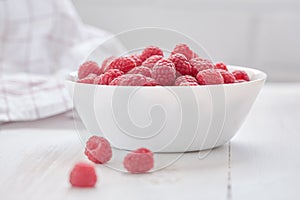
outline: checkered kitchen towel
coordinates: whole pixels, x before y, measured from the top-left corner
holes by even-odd
[[[64,77],[68,72],[76,69],[78,65],[82,62],[90,51],[98,44],[110,36],[107,32],[82,24],[70,0],[0,0],[0,122],[31,120],[42,118],[61,113],[70,109],[72,105],[67,92],[64,88]],[[112,54],[106,49],[102,52],[104,57]]]

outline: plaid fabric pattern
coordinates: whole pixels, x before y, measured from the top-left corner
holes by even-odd
[[[64,76],[70,71],[75,70],[80,63],[85,59],[87,53],[93,48],[92,41],[104,40],[110,35],[105,32],[83,24],[70,1],[66,0],[0,0],[0,122],[29,120],[33,120],[46,117],[67,111],[72,108],[72,103],[64,87]]]

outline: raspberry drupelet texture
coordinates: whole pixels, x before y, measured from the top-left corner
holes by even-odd
[[[245,71],[241,70],[236,70],[231,73],[235,76],[235,77],[237,80],[241,80],[250,81],[250,79],[248,75]]]
[[[136,63],[135,62],[132,58],[126,57],[119,57],[117,58],[116,58],[110,63],[108,68],[111,69],[117,69],[124,72],[125,73],[126,73],[133,68],[136,67]]]
[[[150,57],[154,55],[156,55],[163,56],[163,52],[159,47],[153,46],[148,46],[150,47],[146,47],[143,51],[140,56],[140,58],[142,61],[143,62]]]
[[[165,86],[169,86],[173,85],[176,77],[176,71],[173,62],[167,59],[160,59],[155,65],[152,70],[152,78],[153,78],[161,85]]]
[[[77,80],[78,83],[93,84],[94,83],[94,79],[98,76],[97,75],[92,73],[87,76],[81,79]]]
[[[149,149],[144,148],[140,148],[126,155],[123,162],[124,167],[126,168],[128,172],[133,173],[143,173],[147,172],[152,169],[154,165],[154,161],[153,154]]]
[[[181,76],[177,78],[176,79],[174,85],[177,86],[178,86],[183,83],[185,82],[196,83],[198,85],[197,79],[192,76],[188,75],[183,75],[185,76]]]
[[[182,54],[178,53],[174,53],[176,54],[171,55],[169,59],[174,63],[176,71],[177,71],[182,75],[190,75],[191,73],[191,65],[188,61],[186,57]]]
[[[226,64],[222,63],[224,62],[218,62],[220,63],[216,63],[214,66],[215,69],[221,69],[227,71],[228,71]]]
[[[152,56],[146,59],[142,64],[142,66],[148,67],[148,68],[152,69],[157,62],[163,58],[163,56],[159,55],[156,55]]]
[[[129,74],[141,74],[147,77],[152,77],[152,70],[150,68],[142,66],[138,67],[136,67],[132,69],[128,72],[126,73]]]
[[[123,72],[117,69],[111,69],[107,71],[103,74],[102,74],[94,79],[94,84],[103,85],[109,85],[111,81],[115,79],[115,78],[124,74]]]
[[[85,154],[88,158],[88,159],[97,164],[103,164],[107,162],[111,159],[112,155],[112,151],[111,147],[109,143],[105,138],[97,136],[91,136],[86,143]]]
[[[73,187],[94,187],[97,181],[97,177],[95,169],[93,165],[87,163],[79,162],[81,163],[77,163],[73,168],[70,174],[69,181]]]
[[[208,69],[200,71],[199,71],[196,77],[200,85],[208,85],[219,84],[223,84],[224,82],[223,78],[220,72],[216,70],[212,69]]]
[[[198,57],[198,55],[190,49],[188,45],[184,44],[177,44],[171,53],[171,55],[173,55],[177,53],[183,54],[188,60],[190,60],[194,58]]]
[[[93,74],[100,75],[102,72],[101,68],[99,68],[98,64],[96,62],[92,61],[89,61],[85,62],[79,67],[78,72],[78,79],[82,79],[89,75],[89,74]]]

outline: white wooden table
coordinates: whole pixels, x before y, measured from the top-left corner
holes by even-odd
[[[70,113],[34,122],[27,122],[13,123],[1,125],[0,136],[0,200],[23,199],[37,200],[76,199],[88,200],[99,199],[120,199],[124,200],[159,199],[217,199],[300,199],[300,83],[296,84],[267,84],[264,88],[256,102],[248,118],[236,137],[230,143],[214,150],[206,157],[199,160],[197,152],[184,154],[178,161],[169,167],[157,172],[143,175],[131,175],[118,172],[104,166],[97,166],[97,173],[100,179],[94,189],[78,189],[70,187],[68,180],[69,171],[75,162],[85,160],[83,153],[83,146],[74,128],[74,124]]]

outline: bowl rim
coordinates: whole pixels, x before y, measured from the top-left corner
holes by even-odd
[[[79,71],[73,71],[69,73],[65,80],[67,83],[79,85],[84,85],[88,87],[106,87],[113,88],[117,87],[128,88],[135,88],[137,87],[142,88],[140,87],[147,88],[159,88],[163,87],[178,88],[188,88],[193,87],[191,88],[211,87],[218,87],[223,86],[221,87],[226,87],[234,85],[242,85],[254,83],[259,82],[265,82],[267,78],[267,74],[264,72],[255,68],[244,67],[236,65],[227,65],[227,66],[230,71],[235,70],[245,70],[245,71],[257,76],[257,78],[253,80],[243,82],[239,83],[220,84],[210,85],[188,86],[190,87],[178,86],[157,86],[153,87],[139,86],[119,86],[105,85],[101,85],[89,84],[79,83],[75,81],[77,78],[77,72]]]

